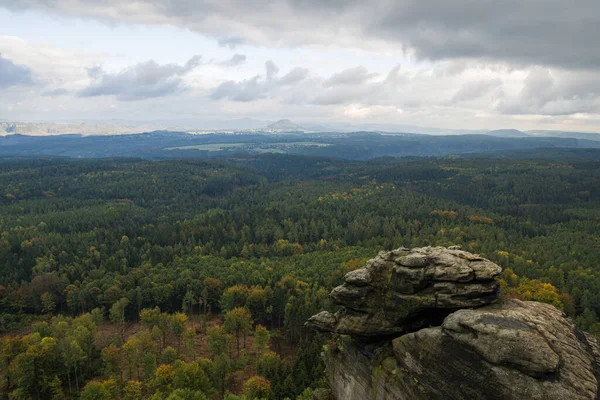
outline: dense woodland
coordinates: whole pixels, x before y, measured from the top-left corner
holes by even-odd
[[[13,399],[274,399],[311,399],[311,390],[322,384],[323,368],[319,354],[327,339],[302,327],[307,318],[321,310],[334,308],[327,295],[346,275],[383,249],[432,245],[455,245],[493,260],[505,268],[501,281],[503,295],[552,303],[571,315],[583,329],[600,336],[600,162],[580,160],[428,158],[382,159],[365,162],[287,155],[236,156],[223,161],[110,159],[97,160],[0,158],[0,398]]]

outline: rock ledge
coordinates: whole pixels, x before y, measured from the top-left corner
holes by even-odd
[[[477,307],[489,304],[496,300],[499,287],[497,282],[494,278],[500,274],[501,268],[490,261],[465,251],[440,247],[425,247],[412,249],[401,248],[388,252],[381,252],[375,258],[368,261],[365,267],[348,273],[345,277],[345,283],[331,291],[331,297],[335,303],[344,306],[343,310],[335,314],[322,312],[310,318],[307,324],[318,330],[364,337],[395,335],[408,332],[434,324],[439,325],[445,316],[451,312],[463,308]]]
[[[307,324],[318,330],[335,333],[323,354],[329,387],[317,392],[320,400],[330,398],[339,400],[488,399],[539,399],[560,400],[599,399],[600,365],[600,345],[596,339],[581,331],[562,312],[547,304],[514,300],[498,301],[498,285],[494,279],[500,272],[499,266],[476,255],[455,249],[425,247],[409,250],[404,248],[381,253],[364,267],[346,275],[344,284],[331,292],[332,299],[344,308],[335,314],[322,312],[310,318]]]

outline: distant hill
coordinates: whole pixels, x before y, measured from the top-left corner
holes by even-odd
[[[526,132],[531,136],[555,137],[566,138],[584,139],[591,140],[600,141],[600,133],[582,132],[563,131],[545,130],[532,130]]]
[[[438,156],[497,151],[513,152],[517,150],[549,148],[600,149],[600,141],[569,138],[545,137],[506,138],[487,135],[468,135],[444,136],[401,134],[382,134],[375,132],[364,132],[325,134],[304,132],[300,135],[296,129],[284,130],[271,130],[275,134],[253,133],[219,133],[199,135],[172,131],[157,131],[140,134],[114,135],[73,135],[29,136],[16,133],[0,137],[0,156],[64,156],[80,158],[87,157],[137,157],[158,159],[163,158],[202,158],[223,157],[244,153],[261,154],[266,152],[331,157],[350,160],[362,160],[385,157]],[[577,158],[596,158],[595,152],[584,153],[579,152]],[[283,126],[296,126],[287,124]]]
[[[487,135],[496,137],[513,138],[519,138],[528,137],[530,136],[526,133],[515,129],[503,129],[499,130],[495,130],[487,132]]]
[[[545,159],[558,160],[562,159],[573,160],[600,161],[600,149],[596,148],[566,148],[555,147],[551,148],[539,148],[517,149],[484,152],[478,153],[470,153],[461,155],[462,157],[469,158],[507,159]]]
[[[286,131],[301,131],[305,130],[304,128],[299,125],[288,119],[282,119],[278,121],[267,126],[268,131],[269,130]]]
[[[4,122],[0,122],[0,136],[15,134],[34,136],[65,135],[71,134],[96,135],[133,134],[155,129],[151,124],[124,124],[102,123],[90,123],[68,122],[59,123],[51,122],[25,122],[8,121]]]

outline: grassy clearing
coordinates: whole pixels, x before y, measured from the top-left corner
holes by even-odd
[[[168,148],[165,150],[198,150],[215,152],[238,148],[247,146],[251,150],[259,152],[284,153],[283,148],[294,147],[324,147],[331,146],[331,144],[314,142],[278,142],[276,143],[217,143],[200,145],[186,146]]]

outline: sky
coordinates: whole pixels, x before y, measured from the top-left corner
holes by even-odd
[[[600,131],[600,1],[594,0],[377,0],[153,0],[0,0],[0,121],[166,121],[175,125],[182,121],[196,125],[243,118],[274,121],[285,117],[298,122],[328,125],[376,123],[423,126],[454,129],[498,129]]]

